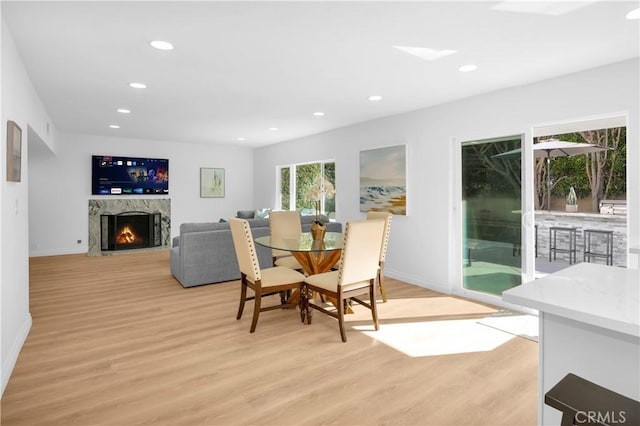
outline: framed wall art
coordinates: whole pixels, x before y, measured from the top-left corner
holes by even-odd
[[[360,211],[367,212],[371,210],[387,212],[397,215],[407,215],[406,172],[406,144],[387,147],[360,151]]]
[[[200,168],[200,198],[221,198],[225,197],[225,169],[221,168]]]
[[[7,154],[6,158],[7,164],[7,182],[21,182],[21,129],[14,121],[7,121]]]

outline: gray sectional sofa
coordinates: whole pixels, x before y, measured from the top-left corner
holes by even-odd
[[[240,274],[230,229],[229,223],[225,222],[221,223],[213,222],[209,223],[185,223],[180,225],[180,235],[173,239],[170,255],[170,267],[172,275],[185,287],[189,287],[240,279]],[[269,219],[253,219],[247,218],[254,238],[269,234]],[[272,266],[271,249],[255,244],[261,269]],[[315,216],[302,216],[302,226],[304,232],[308,232]],[[327,222],[327,232],[342,232],[342,224],[335,222]]]

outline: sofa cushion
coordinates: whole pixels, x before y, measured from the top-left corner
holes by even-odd
[[[180,234],[191,232],[201,232],[223,230],[230,230],[230,226],[229,223],[207,222],[203,222],[201,223],[184,223],[180,225]]]
[[[316,220],[316,215],[302,215],[301,218],[301,223],[304,224],[310,224],[314,221]],[[330,222],[328,217],[324,215],[320,215],[319,218],[324,223]]]

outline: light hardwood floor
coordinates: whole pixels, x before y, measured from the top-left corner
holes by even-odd
[[[367,309],[358,310],[347,319],[347,343],[341,342],[336,320],[315,312],[312,325],[303,325],[296,310],[278,310],[262,313],[255,334],[249,334],[252,302],[247,303],[243,319],[235,320],[239,296],[239,281],[184,289],[170,276],[168,251],[95,257],[76,255],[33,258],[30,263],[30,309],[34,322],[2,400],[2,425],[314,425],[325,424],[360,425],[536,425],[537,343],[517,336],[490,351],[433,356],[410,357],[352,328],[372,324]],[[381,326],[480,318],[495,312],[495,308],[444,295],[387,278],[388,304],[378,304]],[[279,303],[279,298],[274,297],[264,303]]]

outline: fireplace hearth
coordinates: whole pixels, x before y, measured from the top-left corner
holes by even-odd
[[[100,215],[100,238],[102,251],[129,250],[162,246],[161,213],[133,212],[125,212],[117,214],[104,214]]]
[[[149,250],[155,250],[168,249],[171,244],[171,200],[167,198],[110,198],[106,199],[89,199],[88,204],[88,247],[87,256],[102,256]],[[113,221],[117,219],[102,219],[102,216],[124,216],[118,220],[119,224],[124,218],[132,213],[136,214],[141,213],[151,215],[160,214],[160,230],[157,229],[158,218],[154,216],[153,236],[146,237],[142,242],[130,243],[126,246],[116,246],[115,242],[110,243],[113,249],[109,249],[109,243],[105,244],[106,249],[103,250],[103,239],[107,238],[109,242],[109,236],[103,232],[103,223],[105,224],[106,232],[108,232],[109,221]],[[119,233],[125,238],[132,239],[134,235],[129,235],[129,230]],[[118,229],[113,229],[112,233],[117,233]],[[135,228],[133,234],[138,238]],[[149,248],[143,248],[147,243]],[[149,224],[145,229],[149,230]],[[159,238],[160,244],[157,244]]]

